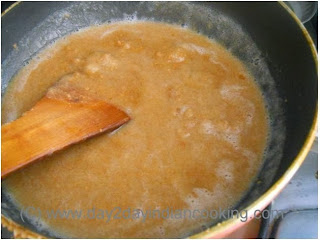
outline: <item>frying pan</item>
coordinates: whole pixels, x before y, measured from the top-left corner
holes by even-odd
[[[247,192],[233,208],[247,211],[248,219],[253,216],[255,210],[264,209],[286,185],[301,165],[309,150],[315,137],[317,117],[317,55],[310,36],[294,14],[284,4],[275,2],[116,2],[22,2],[9,9],[2,17],[2,86],[1,90],[3,95],[9,82],[19,69],[28,63],[37,53],[61,37],[89,26],[126,20],[145,20],[166,22],[187,27],[211,38],[223,45],[244,63],[255,79],[263,93],[270,121],[270,132],[262,167]],[[24,222],[20,217],[19,209],[11,200],[7,193],[5,179],[2,184],[2,219],[4,224],[15,228],[23,229],[28,236],[36,236],[57,237],[47,229],[39,228],[26,218]],[[186,235],[181,237],[222,237],[238,228],[245,223],[238,218],[227,219],[221,218],[208,229],[199,229],[190,236]],[[14,43],[18,45],[18,51],[13,48]],[[64,18],[65,14],[71,15],[68,19]]]

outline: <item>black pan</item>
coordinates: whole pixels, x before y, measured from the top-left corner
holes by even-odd
[[[284,4],[275,2],[190,2],[39,2],[21,2],[2,15],[2,94],[5,92],[7,85],[18,70],[40,51],[60,37],[88,26],[130,19],[159,21],[186,26],[217,41],[223,45],[244,62],[249,70],[253,74],[264,95],[269,114],[271,131],[263,165],[258,175],[247,193],[234,208],[248,210],[248,218],[253,215],[254,211],[265,208],[276,195],[281,191],[301,165],[315,137],[317,117],[317,55],[311,39],[303,26],[295,16]],[[5,180],[2,185],[2,215],[5,222],[11,221],[14,226],[19,225],[35,233],[49,237],[56,237],[44,229],[39,229],[28,220],[22,221],[18,209],[10,200],[6,193]],[[241,226],[243,222],[239,219],[219,219],[219,223],[214,221],[211,228],[206,230],[198,229],[193,237],[221,237]],[[72,16],[65,22],[61,16],[67,12]],[[19,47],[19,51],[12,49],[15,42]]]

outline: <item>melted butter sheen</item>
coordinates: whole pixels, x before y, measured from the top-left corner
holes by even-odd
[[[4,182],[19,205],[40,208],[44,213],[48,210],[74,210],[103,209],[109,211],[115,207],[137,209],[144,211],[156,209],[223,209],[235,205],[248,188],[261,163],[266,141],[268,126],[262,95],[242,63],[221,46],[191,31],[163,24],[147,23],[115,24],[90,28],[60,41],[40,55],[40,59],[31,63],[18,74],[9,87],[3,100],[2,117],[3,123],[12,121],[31,108],[45,93],[51,85],[63,77],[65,82],[86,90],[90,94],[124,109],[133,119],[113,134],[103,134],[48,157],[8,177]],[[184,237],[211,223],[211,219],[137,219],[115,219],[106,223],[106,219],[50,219],[43,217],[42,221],[61,236],[84,238],[137,238]]]

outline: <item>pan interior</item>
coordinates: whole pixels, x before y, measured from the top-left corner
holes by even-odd
[[[269,70],[266,58],[251,38],[239,24],[214,7],[208,7],[203,4],[197,4],[178,2],[138,2],[134,3],[120,2],[82,2],[76,3],[61,4],[61,8],[52,8],[57,11],[52,12],[36,26],[25,34],[17,43],[19,51],[12,50],[3,58],[2,85],[2,94],[4,93],[9,82],[19,69],[28,63],[35,55],[58,39],[88,26],[123,21],[158,21],[187,27],[216,41],[224,46],[244,63],[255,79],[263,94],[268,112],[270,124],[270,133],[261,170],[247,193],[234,208],[241,209],[248,205],[266,191],[273,181],[281,160],[285,137],[284,112],[275,82]],[[57,237],[45,226],[39,222],[35,223],[27,219],[21,220],[19,210],[11,197],[7,193],[3,184],[2,211],[4,215],[25,226],[37,232],[50,237]],[[50,3],[44,3],[43,8],[50,8]],[[197,232],[203,231],[200,228]],[[19,7],[23,7],[22,3]]]

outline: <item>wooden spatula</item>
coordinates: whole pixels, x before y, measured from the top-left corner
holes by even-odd
[[[117,108],[103,101],[92,98],[83,90],[75,87],[70,84],[60,81],[55,86],[51,87],[47,93],[31,110],[27,112],[20,118],[10,123],[3,125],[1,131],[2,135],[1,140],[1,155],[2,159],[1,170],[1,178],[16,170],[40,158],[51,154],[68,146],[103,132],[113,130],[130,120],[129,116],[124,112]]]

